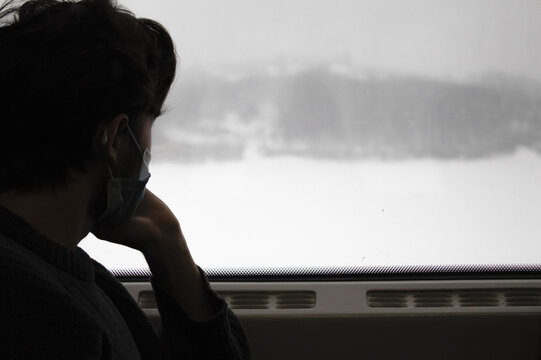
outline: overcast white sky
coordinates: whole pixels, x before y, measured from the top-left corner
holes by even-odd
[[[176,42],[184,69],[194,65],[215,66],[221,64],[250,64],[280,60],[335,61],[350,62],[367,69],[461,78],[486,72],[497,72],[541,78],[541,1],[537,0],[236,0],[219,1],[198,0],[123,0],[119,2],[132,10],[139,16],[157,19],[169,28]]]

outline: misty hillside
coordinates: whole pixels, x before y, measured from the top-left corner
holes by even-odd
[[[203,72],[185,73],[167,101],[172,110],[159,119],[155,128],[153,149],[158,158],[186,161],[237,159],[254,154],[261,156],[290,155],[322,158],[359,159],[366,158],[389,159],[426,158],[478,158],[510,153],[521,147],[541,152],[541,85],[530,81],[494,76],[489,76],[472,83],[447,82],[405,76],[362,78],[331,71],[325,68],[316,68],[292,74],[270,75],[255,72],[241,77],[212,76]]]

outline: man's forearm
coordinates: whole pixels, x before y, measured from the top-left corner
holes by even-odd
[[[214,315],[218,309],[214,309],[212,305],[211,296],[202,278],[198,268],[193,260],[179,228],[178,234],[172,235],[177,238],[162,242],[164,244],[158,244],[143,252],[155,281],[161,288],[164,291],[176,300],[190,318],[200,321],[207,319]]]

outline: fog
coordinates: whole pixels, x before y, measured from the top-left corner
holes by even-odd
[[[129,0],[119,1],[138,15],[157,19],[169,29],[175,39],[184,71],[194,66],[214,69],[228,64],[250,66],[258,64],[293,66],[318,63],[322,61],[353,65],[366,71],[381,70],[394,73],[405,73],[444,78],[469,78],[483,72],[495,72],[541,79],[541,44],[538,37],[541,32],[541,2],[534,0],[336,0],[236,0],[222,1],[200,0]]]
[[[182,69],[166,103],[168,111],[154,123],[150,189],[161,197],[178,216],[195,260],[204,267],[310,266],[539,263],[541,228],[541,71],[541,41],[541,1],[476,0],[452,1],[321,1],[169,1],[153,2],[132,0],[121,2],[141,16],[155,18],[169,28],[176,42]],[[146,267],[140,253],[88,237],[81,245],[109,268]]]

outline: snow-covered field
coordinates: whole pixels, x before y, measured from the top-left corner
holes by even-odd
[[[223,162],[195,164],[151,163],[152,177],[148,186],[169,205],[179,219],[196,262],[204,267],[374,265],[419,264],[512,263],[541,263],[541,156],[521,149],[516,154],[492,159],[444,161],[432,160],[416,160],[396,162],[311,160],[296,158],[254,158],[239,162]],[[89,236],[80,245],[95,258],[110,268],[145,267],[144,258],[138,253],[123,247],[106,243]]]

